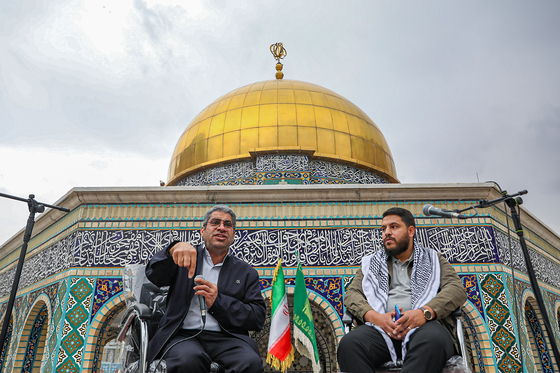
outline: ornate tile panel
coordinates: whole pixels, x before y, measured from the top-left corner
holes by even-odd
[[[477,275],[473,274],[471,275],[460,275],[463,285],[467,293],[468,299],[471,303],[480,313],[480,314],[484,320],[485,315],[482,303],[482,297],[479,288],[478,280]]]
[[[343,309],[343,301],[342,278],[338,277],[318,277],[306,276],[305,280],[306,284],[306,288],[322,296],[336,311],[339,317],[342,318],[344,312]],[[260,286],[262,292],[272,287],[272,277],[260,277]],[[286,286],[295,286],[295,278],[291,278],[285,277]]]
[[[229,181],[235,182],[236,180],[243,179],[250,179],[255,177],[256,169],[254,161],[245,161],[247,162],[242,162],[219,166],[191,175],[183,179],[176,184],[178,186],[199,186],[222,183]],[[231,184],[235,186],[240,184]]]
[[[92,278],[75,277],[70,279],[70,285],[67,300],[65,318],[62,324],[62,328],[56,366],[56,373],[62,373],[79,371],[81,366],[86,333],[89,322],[89,315],[92,303],[93,293],[96,281]]]
[[[8,325],[8,330],[7,328],[6,336],[4,342],[2,346],[2,350],[0,356],[0,372],[2,372],[5,363],[7,358],[7,348],[11,340],[13,328],[13,323],[11,320]]]
[[[292,171],[309,171],[309,165],[308,156],[304,155],[275,154],[274,154],[272,155],[259,155],[256,160],[256,172]]]
[[[551,358],[544,335],[539,322],[538,317],[531,305],[527,302],[525,305],[525,314],[528,321],[533,334],[534,341],[536,345],[536,349],[538,353],[540,360],[541,365],[543,373],[553,373],[554,371],[552,362]]]
[[[300,260],[307,266],[359,265],[362,257],[373,252],[381,246],[381,231],[377,228],[308,228],[284,229],[275,228],[263,229],[236,229],[235,241],[232,247],[233,254],[254,266],[275,266],[280,253],[288,266],[294,266],[297,262],[296,253],[299,252]],[[129,263],[145,262],[157,251],[167,247],[173,240],[182,240],[199,243],[201,239],[199,230],[121,230],[81,231],[76,233],[75,242],[75,265],[84,267],[97,266],[122,266]],[[490,227],[433,228],[418,228],[418,239],[421,244],[436,248],[453,263],[493,263],[495,259],[494,248]]]
[[[275,266],[280,252],[288,265],[293,266],[297,261],[296,252],[300,253],[301,261],[307,266],[358,266],[362,257],[381,247],[381,231],[375,227],[353,227],[315,228],[315,217],[304,217],[311,220],[291,220],[287,223],[296,227],[257,229],[247,229],[241,228],[236,231],[236,239],[232,247],[233,253],[254,266]],[[47,276],[75,267],[119,267],[133,263],[145,263],[155,252],[164,248],[174,240],[185,240],[195,243],[200,242],[200,232],[196,229],[183,230],[127,229],[108,229],[104,230],[82,230],[75,232],[34,257],[33,264],[44,269],[39,270],[25,265],[21,286],[27,286]],[[462,227],[418,227],[418,240],[422,245],[438,249],[451,263],[495,263],[497,259],[496,248],[493,238],[493,228],[486,226],[466,226]],[[0,276],[0,295],[9,293],[9,281],[5,281],[12,275],[9,271]],[[63,257],[68,259],[49,262],[52,256]],[[297,226],[309,226],[310,223],[314,228],[297,228]],[[339,219],[348,219],[345,217],[333,217]],[[69,259],[70,250],[73,258]]]
[[[478,364],[478,368],[480,373],[485,373],[484,358],[483,360],[482,352],[476,329],[473,324],[470,318],[463,313],[463,319],[467,323],[467,327],[469,328],[471,338],[473,343],[475,347],[474,349],[477,357]]]
[[[367,184],[385,184],[389,182],[386,179],[372,172],[346,165],[338,164],[324,161],[310,160],[309,165],[309,170],[311,173],[311,178],[313,181],[317,180],[333,180],[340,181],[344,183]],[[316,181],[311,183],[316,184]]]
[[[508,239],[508,236],[499,230],[495,230],[495,234],[498,251],[498,257],[500,258],[500,262],[511,267],[513,261],[513,267],[526,274],[527,270],[520,243],[515,237]],[[558,262],[554,262],[533,250],[529,246],[529,256],[536,275],[538,279],[552,285],[557,288],[560,288],[560,266]],[[509,244],[511,241],[511,249]]]
[[[90,320],[94,318],[98,310],[108,301],[116,295],[123,291],[123,283],[122,278],[97,278],[96,284],[92,310]]]
[[[501,274],[482,274],[477,276],[479,277],[480,287],[482,290],[484,307],[487,317],[487,322],[492,343],[492,348],[499,372],[510,373],[518,372],[521,367],[521,362],[518,349],[518,345],[515,336],[516,334],[505,289],[503,278]]]
[[[96,340],[96,345],[93,360],[92,369],[91,373],[98,373],[98,366],[100,361],[102,357],[102,344],[105,339],[109,323],[113,320],[122,309],[123,308],[113,308],[106,316],[105,321],[103,325],[101,326],[99,334]]]

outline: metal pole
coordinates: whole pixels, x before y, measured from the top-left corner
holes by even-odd
[[[539,308],[542,314],[544,324],[548,334],[550,344],[552,348],[557,364],[559,364],[560,355],[553,330],[551,325],[544,302],[529,254],[521,224],[520,217],[515,207],[518,202],[522,202],[521,198],[517,199],[512,198],[505,200],[510,209],[516,232],[519,238],[531,285]],[[513,263],[512,264],[512,270],[514,270]]]
[[[35,195],[31,194],[29,195],[29,199],[25,199],[0,193],[0,196],[17,200],[27,202],[29,211],[30,213],[28,218],[24,236],[23,245],[21,250],[12,288],[7,306],[1,333],[0,336],[0,346],[4,345],[7,332],[12,313],[14,303],[17,292],[29,241],[30,241],[35,221],[35,214],[44,212],[46,206],[66,212],[70,211],[69,209],[45,204],[38,203],[35,199]]]

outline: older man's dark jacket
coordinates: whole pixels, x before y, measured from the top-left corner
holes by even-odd
[[[256,342],[248,336],[248,331],[257,331],[263,328],[266,315],[266,306],[260,290],[258,272],[246,263],[231,255],[226,255],[220,272],[218,282],[218,295],[215,301],[208,311],[219,323],[223,331],[247,342],[259,354]],[[155,254],[146,267],[146,275],[149,280],[159,287],[170,286],[167,301],[167,310],[160,322],[160,326],[149,344],[147,359],[149,363],[163,353],[163,347],[180,328],[187,313],[193,296],[195,292],[193,288],[196,284],[194,278],[188,278],[188,269],[176,265],[166,249]],[[197,263],[195,276],[201,273],[204,251],[201,245],[196,247],[197,251]]]

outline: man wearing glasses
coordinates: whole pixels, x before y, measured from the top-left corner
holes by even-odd
[[[209,372],[211,361],[219,362],[227,372],[263,373],[263,367],[256,342],[248,336],[248,332],[262,329],[266,315],[266,306],[260,291],[258,273],[254,268],[233,256],[228,250],[234,239],[236,218],[235,213],[226,205],[215,205],[205,214],[201,231],[203,243],[195,247],[185,242],[174,242],[166,249],[156,253],[147,265],[146,272],[148,279],[158,286],[170,286],[167,302],[167,310],[161,321],[158,329],[148,346],[148,362],[158,359],[164,359],[168,373],[181,372]]]

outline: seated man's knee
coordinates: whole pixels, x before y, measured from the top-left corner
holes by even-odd
[[[250,354],[252,355],[247,355],[238,361],[238,368],[234,371],[238,371],[244,373],[263,373],[264,369],[262,360],[260,356],[256,354]]]
[[[432,323],[426,324],[417,331],[412,335],[411,340],[412,345],[417,344],[428,344],[430,348],[434,350],[445,351],[453,347],[453,342],[452,338],[447,329],[437,322],[430,322]]]
[[[356,350],[356,348],[360,346],[361,344],[353,335],[351,332],[343,337],[339,343],[338,349],[337,351],[337,355],[341,355],[351,353]]]
[[[255,354],[252,358],[248,359],[248,365],[247,363],[248,368],[248,372],[255,373],[259,373],[264,371],[263,363],[261,358],[260,356]]]

